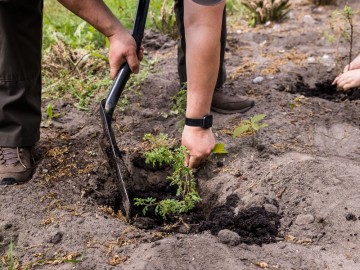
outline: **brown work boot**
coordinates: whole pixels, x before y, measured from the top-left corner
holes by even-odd
[[[243,113],[254,107],[255,103],[255,101],[249,98],[244,96],[238,95],[227,94],[220,90],[215,90],[213,96],[211,107],[212,111],[224,114],[241,113]]]
[[[29,147],[20,148],[20,147],[11,148],[5,147],[0,147],[0,185],[9,185],[21,183],[26,181],[30,179],[31,173],[31,155]]]

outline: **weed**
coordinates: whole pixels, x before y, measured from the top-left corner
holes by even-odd
[[[173,150],[171,148],[172,143],[167,140],[167,134],[160,134],[157,136],[150,134],[146,134],[144,138],[150,145],[149,150],[144,153],[146,160],[144,161],[148,164],[160,164],[158,165],[166,164],[171,166],[173,171],[172,175],[168,176],[167,179],[170,180],[170,186],[176,186],[176,199],[164,199],[160,201],[154,198],[149,197],[147,198],[135,198],[133,203],[137,206],[142,206],[144,216],[148,211],[150,207],[155,207],[155,213],[159,215],[164,219],[170,216],[182,214],[187,212],[194,208],[201,200],[201,199],[196,189],[196,182],[192,170],[184,164],[185,156],[187,154],[187,150],[183,145]]]
[[[171,6],[168,4],[168,0],[163,0],[163,2],[160,11],[160,13],[157,17],[154,12],[154,11],[149,12],[152,19],[154,27],[162,33],[167,35],[173,39],[177,39],[178,37],[178,32],[176,26],[175,14],[174,9],[174,1],[169,1],[172,3]]]
[[[279,21],[283,20],[290,10],[290,6],[289,0],[252,0],[248,1],[244,0],[240,3],[250,12],[249,24],[254,27],[257,24],[264,24],[269,21]]]
[[[5,266],[7,270],[15,270],[19,268],[19,262],[15,259],[14,252],[14,246],[12,240],[9,245],[9,249],[7,253],[1,257],[1,270],[5,270]]]
[[[292,110],[293,109],[297,107],[299,107],[303,104],[303,100],[305,99],[305,96],[301,95],[297,97],[295,97],[290,103],[289,101],[289,106]]]
[[[268,126],[269,125],[265,123],[261,124],[260,122],[265,118],[266,114],[259,114],[252,117],[248,120],[243,120],[238,127],[234,130],[232,135],[235,137],[248,136],[252,136],[253,144],[254,146],[255,144],[255,136],[258,132],[260,130]]]
[[[186,111],[187,97],[187,86],[185,83],[184,86],[178,91],[176,95],[171,98],[173,102],[173,105],[170,112],[170,115],[180,115],[184,116]]]

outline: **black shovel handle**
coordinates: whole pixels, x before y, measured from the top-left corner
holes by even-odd
[[[128,63],[124,63],[121,67],[111,87],[108,95],[105,101],[104,109],[107,118],[111,119],[115,108],[118,101],[125,87],[126,83],[130,76],[131,70]],[[132,32],[132,36],[133,36],[136,42],[137,48],[137,53],[141,46],[142,40],[143,38],[146,21],[150,0],[138,0],[138,4]]]

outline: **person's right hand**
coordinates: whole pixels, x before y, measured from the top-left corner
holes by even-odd
[[[189,150],[189,154],[186,157],[184,162],[188,167],[193,168],[197,167],[211,154],[212,150],[215,146],[215,137],[211,129],[206,129],[199,127],[191,127],[185,125],[183,130],[182,137],[182,144]]]
[[[343,91],[347,91],[352,88],[359,87],[360,85],[360,70],[358,69],[354,69],[356,70],[351,70],[343,73],[336,77],[332,84],[334,85],[336,84],[338,88],[342,89]]]
[[[135,40],[128,31],[124,29],[120,29],[112,35],[108,37],[110,45],[109,55],[110,73],[111,78],[114,79],[116,76],[122,64],[126,62],[130,65],[129,66],[133,73],[138,74],[140,67],[140,62],[143,57],[143,48],[140,49],[138,53],[136,52],[137,48]]]

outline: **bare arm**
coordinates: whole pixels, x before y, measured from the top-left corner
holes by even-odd
[[[188,84],[187,101],[186,116],[192,118],[201,118],[205,115],[210,113],[211,102],[218,74],[220,62],[220,39],[223,13],[225,1],[212,6],[205,6],[194,3],[192,0],[184,0],[184,18],[186,42],[186,56]],[[191,168],[198,166],[200,162],[209,156],[215,144],[215,138],[211,129],[205,129],[198,127],[193,127],[185,126],[183,131],[182,144],[187,147],[190,152],[187,162]]]
[[[138,73],[140,64],[138,60],[142,58],[142,53],[141,51],[139,57],[136,52],[136,45],[135,41],[128,31],[123,26],[102,0],[58,0],[61,4],[78,16],[85,20],[108,38],[110,43],[109,61],[111,70],[111,77],[114,78],[122,64],[127,61],[131,69],[134,73]]]

